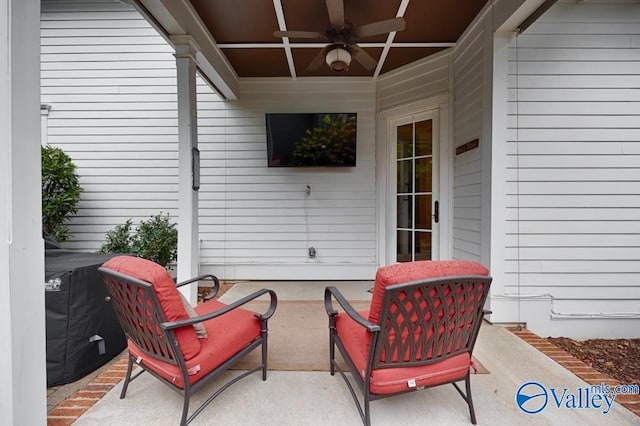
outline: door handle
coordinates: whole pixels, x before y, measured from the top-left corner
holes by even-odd
[[[439,221],[439,201],[436,200],[434,203],[434,213],[433,218],[435,223],[438,223]]]

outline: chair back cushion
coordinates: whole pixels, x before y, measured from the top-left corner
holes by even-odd
[[[166,321],[175,321],[189,318],[181,299],[176,285],[168,271],[163,267],[156,263],[146,259],[130,256],[117,256],[104,263],[103,267],[149,283],[153,288]],[[178,344],[185,360],[189,360],[200,352],[201,346],[193,326],[186,326],[174,330]],[[149,305],[143,308],[148,309]]]
[[[475,261],[460,260],[435,260],[433,261],[420,261],[403,263],[379,268],[376,274],[374,289],[369,314],[369,321],[376,324],[379,324],[380,309],[381,310],[386,287],[397,284],[432,278],[466,275],[477,275],[488,276],[489,272],[487,268]]]

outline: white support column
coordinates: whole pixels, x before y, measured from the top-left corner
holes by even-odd
[[[175,36],[171,38],[175,46],[176,53],[178,104],[178,133],[179,177],[178,238],[178,249],[177,280],[182,281],[198,275],[199,257],[198,192],[193,188],[194,176],[199,176],[199,164],[194,163],[194,152],[198,147],[197,136],[196,70],[195,57],[198,47],[190,36]],[[197,285],[190,285],[188,289],[183,289],[184,294],[194,304],[197,300]]]
[[[0,351],[0,363],[4,371],[0,394],[1,423],[9,425],[46,425],[46,362],[44,286],[44,248],[41,231],[40,102],[39,50],[40,44],[40,1],[0,0],[0,89],[0,337],[3,347]]]

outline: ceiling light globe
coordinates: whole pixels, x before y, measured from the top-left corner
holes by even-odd
[[[326,62],[333,71],[341,72],[348,70],[349,66],[351,62],[351,55],[346,49],[340,48],[336,48],[329,51],[326,56]]]

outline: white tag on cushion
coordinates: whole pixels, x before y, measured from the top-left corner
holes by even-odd
[[[199,364],[187,370],[189,376],[190,375],[194,375],[198,373],[201,369],[201,368],[200,364]]]
[[[416,387],[416,383],[415,379],[411,379],[407,381],[408,387],[410,388],[414,388]]]
[[[185,309],[188,315],[192,318],[197,317],[195,310],[186,298],[181,292],[178,292],[180,296]],[[201,339],[207,338],[208,336],[207,332],[204,326],[201,322],[193,323],[193,327],[195,330],[198,338]]]

